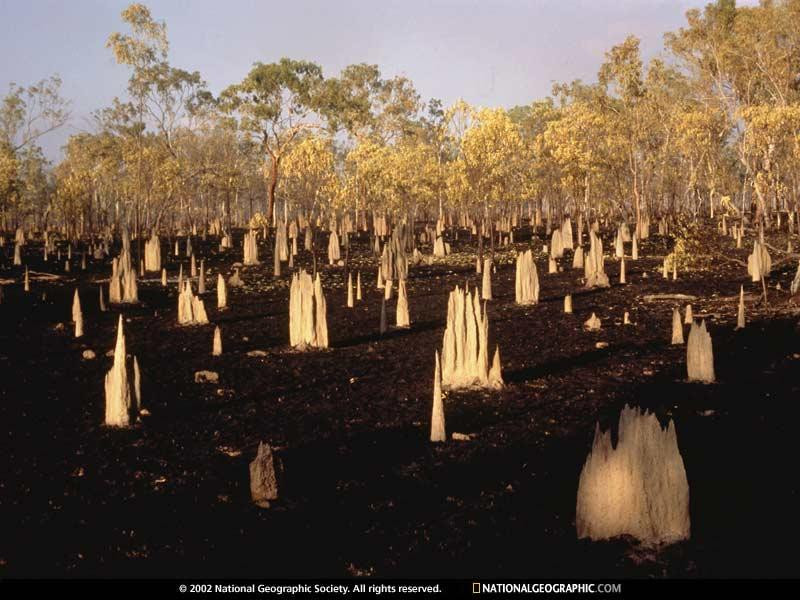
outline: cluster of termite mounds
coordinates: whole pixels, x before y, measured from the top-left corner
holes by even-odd
[[[293,274],[291,281],[289,307],[289,331],[290,345],[301,350],[309,348],[328,348],[327,309],[319,272],[314,279],[302,268],[298,273]]]
[[[181,325],[198,325],[209,323],[203,300],[198,296],[194,295],[190,280],[186,280],[183,284],[183,288],[178,297],[178,323]]]
[[[620,415],[618,442],[613,446],[610,432],[596,429],[592,448],[581,473],[577,493],[576,522],[578,537],[596,540],[629,535],[648,543],[659,544],[689,538],[689,486],[672,421],[664,429],[654,415],[626,407]],[[504,385],[499,347],[491,348],[487,302],[493,298],[492,274],[503,267],[503,259],[477,253],[474,269],[482,276],[479,286],[453,289],[449,294],[441,352],[435,352],[430,441],[446,442],[445,398],[450,401],[461,388],[501,389]],[[386,330],[385,306],[397,290],[396,327],[411,327],[408,303],[408,269],[422,260],[417,248],[407,250],[400,223],[390,232],[384,217],[375,230],[374,251],[377,258],[377,286],[382,292],[382,331]],[[289,345],[299,350],[329,348],[326,301],[320,272],[314,263],[313,276],[302,269],[292,273],[289,289]],[[550,246],[544,248],[550,273],[560,272],[558,262],[571,250],[573,269],[582,269],[584,277],[574,287],[597,288],[610,287],[598,225],[584,228],[580,219],[576,246],[571,219],[565,218],[560,226],[549,231]],[[126,354],[123,321],[120,315],[113,365],[105,377],[105,424],[116,427],[128,427],[141,413],[141,381],[138,360]],[[672,344],[686,344],[686,365],[688,380],[710,383],[715,380],[712,343],[705,321],[695,321],[690,304],[683,320],[677,308],[673,312]],[[184,280],[182,265],[178,286],[178,324],[183,325],[209,323],[201,295],[205,292],[205,270],[203,260],[197,269],[190,236],[186,238],[186,256],[191,259],[190,277]],[[256,505],[266,508],[279,497],[274,452],[267,443],[261,443],[250,467],[251,498]],[[122,252],[113,261],[108,295],[110,303],[121,304],[138,302],[137,280],[127,232],[122,233]],[[520,306],[534,306],[540,301],[540,280],[533,249],[527,247],[516,252],[514,302]],[[313,249],[313,228],[299,219],[279,223],[275,229],[274,276],[280,276],[281,262],[288,261],[291,270],[299,237],[305,232],[305,250]],[[342,261],[342,249],[348,249],[348,227],[332,222],[327,246],[328,267],[347,266],[347,307],[362,299],[361,273]],[[624,224],[617,228],[612,250],[620,262],[620,283],[626,283],[624,243],[631,243],[633,261],[640,255],[637,239]],[[163,285],[167,284],[158,235],[154,231],[144,246],[142,271],[161,272]],[[753,280],[761,282],[772,266],[763,239],[755,241],[747,269]],[[432,243],[433,256],[444,260],[453,253],[446,236],[445,218],[438,219],[435,230],[427,229],[422,235]],[[252,227],[243,235],[243,265],[259,265],[257,239],[268,237]],[[217,274],[217,309],[228,307],[227,286],[243,286],[238,269],[227,282],[221,273]],[[76,338],[83,334],[83,318],[77,289],[73,298],[73,317]],[[222,330],[215,326],[211,355],[222,355]],[[583,324],[586,331],[601,331],[602,325],[595,312]],[[745,326],[743,287],[740,292],[737,328]],[[221,235],[220,250],[234,247],[231,234]],[[505,233],[503,244],[513,243],[514,230],[497,228],[498,233]],[[564,297],[564,313],[572,313],[572,293]],[[582,229],[588,230],[588,249],[582,245]],[[198,277],[198,296],[193,293],[191,278]],[[676,279],[677,261],[674,256],[669,263]],[[370,266],[366,289],[374,289]],[[792,289],[800,288],[800,267]],[[684,325],[689,325],[688,341],[684,341]],[[21,245],[16,243],[15,264]],[[499,285],[495,297],[503,299]],[[629,324],[627,311],[622,322]]]
[[[112,304],[129,303],[138,303],[139,300],[138,295],[137,276],[132,264],[130,245],[130,237],[126,229],[122,236],[122,250],[119,256],[112,261],[112,272],[109,285],[109,300]]]
[[[489,321],[485,303],[482,307],[476,290],[464,290],[457,286],[449,295],[446,326],[444,334],[442,353],[442,385],[451,389],[476,386],[491,388],[500,388],[504,384],[501,371],[499,347],[495,349],[491,365],[489,363]]]
[[[591,451],[585,462],[579,478],[576,508],[576,526],[578,537],[600,541],[628,534],[646,545],[673,543],[690,537],[689,486],[683,461],[678,446],[675,427],[671,419],[666,428],[662,428],[655,415],[626,405],[620,414],[616,447],[612,445],[611,430],[602,433],[597,425]]]

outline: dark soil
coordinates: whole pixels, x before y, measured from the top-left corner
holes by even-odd
[[[508,248],[499,254],[489,311],[491,347],[499,344],[506,386],[502,391],[454,391],[445,399],[447,431],[473,434],[473,441],[428,442],[435,350],[441,348],[448,292],[466,281],[475,286],[474,249],[463,230],[450,259],[412,268],[408,285],[412,328],[379,335],[381,296],[375,285],[376,263],[365,235],[350,246],[353,268],[362,272],[364,300],[346,309],[345,269],[322,265],[332,349],[300,353],[288,348],[288,275],[273,279],[271,243],[260,243],[261,266],[242,269],[245,288],[229,290],[229,309],[216,310],[215,277],[242,257],[240,231],[233,251],[217,253],[217,239],[191,241],[208,268],[205,302],[211,326],[177,327],[176,260],[166,239],[162,246],[171,283],[164,289],[155,273],[139,284],[141,304],[98,311],[98,285],[110,272],[109,261],[91,261],[85,273],[74,256],[71,274],[55,261],[43,262],[40,242],[27,245],[24,259],[32,271],[31,293],[23,293],[21,268],[9,266],[13,247],[3,248],[3,299],[0,308],[0,430],[3,440],[0,493],[0,577],[36,576],[165,577],[392,576],[429,577],[751,577],[800,575],[794,545],[800,536],[800,470],[796,469],[800,378],[800,336],[787,291],[795,270],[788,264],[770,276],[769,307],[758,301],[761,290],[738,264],[720,261],[707,269],[679,273],[678,282],[661,278],[661,259],[671,243],[655,235],[641,245],[641,260],[626,262],[628,285],[617,285],[619,261],[606,259],[611,289],[582,291],[568,252],[562,274],[548,275],[544,254],[537,259],[542,291],[538,306],[514,305],[514,264]],[[625,403],[651,408],[663,421],[674,419],[691,491],[692,540],[656,551],[639,548],[631,539],[597,543],[577,539],[574,524],[578,476],[592,442],[595,423],[613,427]],[[139,357],[144,405],[151,414],[126,431],[103,427],[103,385],[119,312],[124,314],[128,352]],[[644,302],[643,294],[692,293],[695,316],[706,314],[715,349],[716,385],[686,383],[684,346],[670,346],[672,301]],[[280,464],[280,499],[265,511],[250,502],[248,466],[261,439],[273,445]],[[77,340],[72,336],[71,299],[76,285],[80,291],[87,335]],[[747,328],[734,332],[739,284],[750,294]],[[711,237],[709,250],[746,260],[747,250],[735,250],[729,238]],[[219,385],[194,383],[194,372],[205,369],[219,372]],[[224,355],[211,357],[213,323],[222,328]],[[593,311],[602,319],[602,331],[588,334],[581,326]],[[573,292],[574,315],[563,314],[563,296]],[[301,251],[296,264],[310,267],[310,254]],[[94,361],[81,358],[87,347],[97,352]],[[40,272],[60,275],[58,280],[40,280]],[[265,350],[267,357],[248,357],[250,350]],[[785,248],[785,237],[774,236],[774,245]],[[626,309],[634,325],[621,325]],[[388,303],[390,322],[394,321],[394,300]],[[541,231],[532,248],[541,250]]]

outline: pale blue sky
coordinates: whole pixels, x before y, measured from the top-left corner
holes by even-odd
[[[365,0],[146,0],[155,19],[167,22],[172,65],[201,73],[215,94],[228,85],[241,80],[255,61],[272,62],[284,56],[318,62],[327,76],[336,75],[343,66],[358,62],[377,63],[385,77],[401,74],[411,79],[424,99],[438,97],[448,104],[460,97],[473,104],[509,107],[548,95],[554,81],[593,80],[606,50],[632,33],[640,37],[646,58],[662,50],[662,33],[682,27],[686,9],[707,4],[702,0]],[[86,115],[124,94],[129,71],[116,63],[104,44],[111,31],[124,31],[119,14],[130,0],[0,0],[0,94],[5,93],[10,81],[25,85],[56,72],[63,78],[63,94],[74,102],[71,124],[43,141],[49,157],[57,158],[68,135],[84,127]]]

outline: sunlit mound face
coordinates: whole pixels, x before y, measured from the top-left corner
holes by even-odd
[[[619,425],[619,439],[616,448],[612,448],[610,430],[602,434],[597,428],[592,449],[583,468],[579,483],[576,512],[577,537],[601,540],[628,534],[649,545],[675,542],[690,537],[689,489],[682,458],[678,449],[674,425],[671,421],[666,429],[662,429],[655,416],[626,406],[621,413]]]

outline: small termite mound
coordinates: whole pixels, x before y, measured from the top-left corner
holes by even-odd
[[[682,326],[679,309],[676,306],[673,310],[672,321],[672,333],[671,344],[676,345],[680,345],[684,343],[684,338]],[[690,321],[691,324],[694,321]]]
[[[406,280],[402,279],[399,282],[399,287],[396,311],[396,327],[401,328],[406,328],[410,327],[410,319],[407,293]]]
[[[158,236],[154,231],[149,239],[145,244],[145,250],[144,267],[147,272],[157,272],[161,270],[161,258],[160,241]]]
[[[712,338],[706,328],[705,320],[699,325],[693,322],[689,335],[687,346],[687,373],[689,381],[698,381],[706,383],[713,383],[715,379]]]
[[[243,245],[243,265],[255,265],[259,264],[258,256],[257,237],[256,231],[252,230],[244,234]]]
[[[588,320],[583,325],[585,330],[590,331],[599,331],[601,328],[601,322],[594,312],[593,312]]]
[[[222,355],[222,346],[221,331],[219,326],[216,326],[214,332],[212,347],[212,356],[218,356]]]
[[[736,330],[744,328],[746,324],[745,317],[745,310],[744,297],[743,286],[740,286],[740,294],[738,307],[737,318],[737,324],[735,328]]]
[[[531,249],[518,254],[516,261],[515,294],[515,300],[517,304],[522,305],[538,304],[540,289],[537,270]]]
[[[256,456],[249,466],[251,499],[255,504],[261,508],[269,508],[272,501],[277,500],[278,496],[278,488],[273,456],[272,450],[270,445],[260,441]]]

